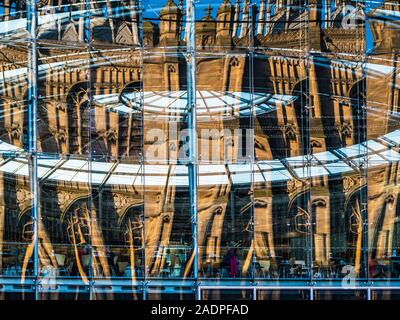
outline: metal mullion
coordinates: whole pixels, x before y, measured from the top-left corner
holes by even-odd
[[[255,234],[255,230],[254,225],[255,221],[254,216],[254,163],[255,159],[254,140],[254,118],[256,115],[254,109],[254,36],[255,38],[254,29],[254,23],[256,18],[254,15],[255,3],[249,3],[249,47],[249,79],[251,108],[250,117],[250,132],[251,136],[249,140],[250,140],[250,172],[251,176],[250,183],[250,230],[251,240],[250,242],[253,248],[252,253],[251,267],[252,275],[252,281],[255,282],[255,269],[256,259],[255,240],[254,242]],[[254,296],[253,299],[255,299],[255,291],[253,291]]]
[[[306,163],[307,177],[309,185],[308,190],[303,194],[306,198],[305,201],[309,217],[306,239],[306,254],[308,273],[307,277],[312,285],[313,281],[313,258],[314,254],[313,245],[313,219],[311,199],[312,182],[311,171],[312,160],[310,128],[310,107],[313,107],[310,93],[310,68],[306,68],[306,105],[301,107],[302,126],[305,125],[305,137],[302,137],[302,147],[304,151],[303,143],[306,144],[306,155],[302,155],[306,157]],[[305,60],[306,66],[315,61],[310,53],[310,37],[309,28],[304,32],[307,32],[306,38],[308,39],[306,56]],[[310,291],[310,297],[313,298],[313,292]],[[302,92],[303,88],[301,85],[300,89]],[[306,19],[311,16],[306,15]],[[300,39],[300,48],[301,44],[302,39]],[[314,10],[318,10],[317,6]]]
[[[361,206],[361,214],[363,226],[362,225],[363,257],[363,266],[365,274],[365,278],[368,282],[369,278],[368,257],[369,252],[368,233],[368,168],[369,160],[368,162],[369,152],[365,152],[363,158],[363,168],[362,173],[365,180],[365,188],[361,195],[362,197]],[[366,95],[367,97],[366,86],[367,81],[366,66],[366,40],[364,37],[362,40],[364,45],[362,55],[361,73],[362,95],[362,108],[358,110],[362,110],[361,116],[364,118],[362,122],[364,125],[362,129],[363,131],[363,140],[368,142],[368,127],[367,106],[367,102]],[[370,300],[370,289],[368,292],[368,297]],[[364,144],[367,148],[368,143]],[[365,25],[363,26],[364,30],[365,30]],[[361,144],[362,141],[358,142]]]
[[[362,163],[358,162],[355,169],[360,177],[359,195],[360,201],[361,233],[361,256],[359,275],[359,279],[364,272],[366,281],[369,277],[368,272],[368,163],[369,151],[363,153],[362,158]],[[365,38],[360,39],[364,45],[361,52],[356,52],[357,62],[355,63],[361,63],[361,86],[357,84],[357,99],[356,103],[357,111],[356,117],[358,121],[357,135],[358,139],[356,142],[359,146],[368,150],[367,146],[360,144],[367,140],[367,123],[365,93],[365,89],[364,87],[366,76],[365,68],[366,64],[365,54],[366,56]],[[359,27],[356,25],[356,48],[359,44]],[[356,2],[356,6],[358,6],[359,2],[358,0]],[[362,101],[358,98],[362,95]]]
[[[189,137],[189,159],[188,164],[189,186],[190,210],[192,224],[193,258],[193,276],[197,287],[198,281],[198,228],[197,195],[198,170],[197,166],[197,138],[196,131],[197,127],[196,120],[196,36],[195,31],[196,27],[195,18],[195,0],[187,0],[186,3],[186,29],[188,33],[186,36],[187,40],[186,47],[187,75],[187,86],[188,116],[187,121]],[[196,293],[196,299],[200,298]]]
[[[83,7],[84,5],[83,29],[84,31],[83,40],[86,47],[86,53],[88,57],[87,85],[87,92],[89,100],[88,104],[89,112],[89,126],[88,139],[89,143],[88,162],[88,192],[89,196],[88,203],[88,207],[90,223],[89,244],[89,270],[88,274],[89,286],[89,299],[93,300],[94,283],[93,276],[93,261],[92,232],[93,228],[92,209],[92,201],[93,195],[91,174],[92,168],[92,144],[90,130],[91,132],[92,101],[91,78],[92,67],[92,63],[91,36],[91,28],[90,24],[91,6],[91,0],[84,0]]]
[[[29,155],[28,155],[30,175],[30,190],[32,194],[31,203],[32,201],[32,216],[34,224],[34,233],[33,238],[34,250],[33,254],[34,263],[35,291],[35,299],[39,300],[39,288],[38,284],[39,276],[39,264],[38,255],[39,245],[38,243],[39,239],[38,235],[39,231],[38,223],[39,219],[39,215],[38,206],[39,202],[38,191],[37,168],[37,109],[38,89],[37,85],[38,79],[38,70],[37,47],[36,39],[38,14],[37,13],[37,0],[30,0],[26,2],[27,18],[27,30],[29,34],[28,53],[28,113],[29,123],[28,127],[29,135]]]
[[[190,212],[192,224],[193,258],[193,264],[192,262],[194,283],[197,288],[198,282],[198,229],[197,194],[198,172],[197,137],[196,130],[197,128],[196,117],[196,43],[195,0],[186,0],[186,28],[187,32],[186,37],[186,52],[185,52],[187,71],[187,104],[188,110],[187,123],[189,138],[189,155],[188,164],[189,186]],[[195,290],[196,300],[201,299],[198,295],[199,291]]]
[[[142,222],[143,229],[142,234],[142,260],[143,262],[141,267],[142,269],[143,280],[141,288],[142,288],[142,299],[146,300],[147,296],[147,292],[146,277],[147,276],[145,263],[146,259],[145,240],[146,231],[145,224],[145,210],[146,206],[145,197],[145,166],[144,143],[144,131],[144,116],[145,112],[144,108],[144,64],[143,57],[144,53],[143,40],[143,5],[142,0],[139,0],[138,4],[135,5],[135,10],[139,10],[138,17],[138,27],[139,49],[141,74],[141,79],[139,79],[140,85],[140,99],[141,125],[141,131],[142,129],[141,140],[140,167],[141,168],[138,174],[141,174],[142,196],[143,203]]]

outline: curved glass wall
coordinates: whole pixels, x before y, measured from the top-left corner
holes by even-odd
[[[398,206],[398,170],[400,137],[398,75],[398,20],[400,8],[397,2],[369,1],[258,0],[201,2],[168,0],[96,1],[28,1],[0,0],[0,238],[0,295],[2,299],[304,299],[384,299],[397,296],[400,267],[400,236]]]

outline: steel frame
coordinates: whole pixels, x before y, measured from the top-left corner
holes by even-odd
[[[310,291],[310,299],[314,300],[314,290],[341,289],[341,280],[314,280],[310,274],[310,281],[304,280],[286,280],[276,281],[260,279],[242,280],[220,279],[216,281],[212,279],[198,279],[198,254],[197,239],[198,223],[197,200],[197,183],[198,177],[197,156],[196,119],[196,53],[195,30],[195,0],[188,0],[186,4],[187,44],[185,53],[187,65],[188,127],[190,145],[188,162],[189,174],[190,209],[192,223],[193,245],[193,279],[178,280],[162,279],[151,279],[131,281],[124,279],[97,279],[91,276],[89,285],[78,279],[54,279],[54,289],[43,288],[39,280],[39,268],[38,253],[39,249],[38,226],[40,215],[38,207],[39,199],[39,184],[37,172],[37,123],[38,91],[37,83],[38,73],[37,45],[36,41],[37,9],[37,0],[27,0],[27,29],[29,33],[28,68],[28,82],[29,144],[30,177],[30,186],[32,194],[32,209],[31,213],[34,224],[34,234],[33,238],[34,250],[33,256],[35,277],[27,277],[22,283],[20,278],[0,278],[0,292],[32,292],[38,300],[40,292],[89,292],[91,299],[93,292],[122,293],[142,292],[145,299],[146,293],[157,292],[179,293],[173,287],[188,288],[179,292],[194,292],[196,299],[201,299],[201,290],[210,289],[245,289],[253,290],[255,299],[258,290],[267,289],[281,290],[300,289]],[[389,286],[387,282],[381,281],[368,282],[361,280],[355,280],[356,285],[344,289],[366,290],[368,299],[371,299],[371,291],[378,290],[400,290],[400,280],[391,281]],[[363,246],[364,263],[366,263],[367,219],[367,195],[362,194]],[[90,1],[85,0],[85,41],[89,55],[91,51],[90,38]],[[305,107],[305,129],[309,130],[308,117],[308,109]],[[251,68],[254,55],[252,45],[249,55]],[[304,143],[309,144],[310,138],[307,131]],[[307,161],[310,161],[310,149],[308,144],[307,149]],[[307,239],[309,244],[306,248],[312,249],[312,239]],[[363,176],[367,180],[367,168],[364,168]],[[171,290],[161,291],[156,287],[163,287]],[[253,165],[254,155],[251,156],[251,164]],[[312,260],[309,256],[309,265],[312,265]],[[215,286],[216,282],[222,285]],[[250,216],[253,220],[253,212]],[[250,89],[254,89],[252,84]],[[297,281],[298,285],[294,285]]]

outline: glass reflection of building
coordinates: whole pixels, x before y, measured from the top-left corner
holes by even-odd
[[[220,1],[193,5],[191,1],[82,1],[78,3],[51,0],[35,1],[0,1],[1,64],[0,79],[0,293],[2,298],[79,299],[387,299],[396,298],[400,274],[398,186],[399,143],[398,38],[397,23],[400,1],[391,2],[298,0]],[[188,128],[190,115],[196,115],[197,151],[188,147],[194,135]],[[195,108],[188,106],[188,96],[196,97]],[[187,9],[194,9],[195,21],[187,18]],[[194,44],[195,56],[190,56],[189,43]],[[196,168],[194,178],[189,178],[189,168]],[[195,189],[197,205],[190,204]]]

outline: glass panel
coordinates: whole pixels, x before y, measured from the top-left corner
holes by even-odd
[[[30,277],[34,277],[34,234],[34,226],[32,208],[33,196],[30,188],[29,169],[30,165],[25,157],[19,156],[13,152],[7,153],[2,152],[0,169],[1,173],[1,195],[2,199],[1,212],[1,254],[1,275],[5,278],[20,278],[22,282],[27,281]]]
[[[96,131],[94,118],[95,110],[91,101],[91,62],[85,42],[88,35],[85,26],[85,18],[84,3],[67,6],[40,7],[38,11],[39,23],[37,27],[38,39],[38,83],[39,95],[37,115],[37,138],[38,150],[47,154],[80,155],[90,155],[90,140],[95,139]]]
[[[117,278],[121,277],[134,282],[144,277],[144,263],[143,240],[144,236],[143,219],[143,197],[142,168],[143,167],[134,162],[130,163],[126,160],[122,163],[93,162],[92,169],[92,175],[96,174],[94,170],[97,167],[108,165],[113,168],[108,171],[109,177],[100,184],[92,184],[92,192],[97,224],[92,226],[92,230],[95,234],[92,237],[93,254],[92,258],[94,276],[101,278]]]
[[[310,291],[308,290],[300,290],[286,289],[284,290],[258,290],[257,293],[257,300],[309,300],[310,298]]]
[[[393,19],[399,10],[399,4],[383,3],[379,5],[371,5],[367,8],[370,14],[368,18],[372,38],[369,42],[369,53],[366,58],[365,71],[365,77],[368,132],[368,140],[366,144],[370,154],[368,165],[368,241],[369,248],[368,255],[368,275],[373,282],[385,279],[398,279],[400,274],[400,260],[399,251],[400,247],[399,228],[399,205],[397,176],[394,172],[398,167],[399,163],[397,138],[399,126],[398,116],[399,100],[397,85],[398,79],[398,56],[394,54],[397,44],[383,39],[391,39],[398,31],[398,24],[388,23]],[[384,299],[391,296],[383,291],[374,293],[378,295],[377,299]]]
[[[94,209],[91,215],[96,215],[92,225],[92,254],[93,276],[97,278],[124,278],[126,284],[130,281],[135,283],[144,277],[144,169],[142,163],[143,149],[142,98],[143,94],[141,76],[142,72],[141,59],[141,52],[128,46],[134,44],[114,41],[114,49],[107,49],[101,41],[92,37],[94,44],[99,50],[91,54],[91,89],[94,113],[91,117],[94,129],[91,138],[91,158],[95,160],[91,164],[91,188]],[[123,10],[111,2],[112,11],[125,17],[128,13],[129,6]],[[96,291],[95,299],[112,299],[112,293]],[[113,22],[107,19],[111,29],[128,22],[117,20]],[[102,30],[92,26],[92,34],[100,34]]]
[[[222,277],[222,268],[227,266],[222,266],[222,259],[226,254],[226,236],[223,232],[223,225],[227,223],[227,210],[230,191],[229,185],[224,184],[218,185],[213,185],[211,181],[199,187],[199,213],[199,231],[198,235],[199,251],[199,277]],[[226,272],[225,277],[230,273]],[[222,168],[225,171],[224,165]],[[206,175],[204,178],[207,179]]]
[[[321,31],[328,37],[335,32],[343,32],[349,40],[343,41],[325,42],[327,50],[319,47],[323,52],[310,54],[309,65],[310,142],[311,154],[311,201],[310,206],[312,226],[313,269],[312,276],[316,279],[328,279],[345,278],[346,284],[354,284],[355,279],[366,277],[366,230],[367,206],[366,167],[367,159],[363,143],[367,138],[366,115],[364,98],[366,93],[363,80],[365,47],[365,13],[357,1],[352,2],[335,2],[334,6],[324,8],[322,12],[328,19],[322,25]],[[355,45],[350,47],[345,44],[350,40]]]
[[[145,185],[145,221],[146,243],[145,264],[148,277],[161,277],[174,278],[191,277],[193,264],[192,250],[193,250],[192,242],[191,221],[190,214],[187,209],[188,197],[187,174],[187,168],[181,165],[161,166],[146,165],[144,171],[147,181],[154,177],[154,182]],[[159,172],[157,177],[149,175],[157,169],[165,169],[170,171]],[[164,180],[163,187],[157,183],[162,180]],[[180,172],[180,176],[173,174]]]
[[[34,276],[34,241],[33,196],[30,177],[32,172],[32,158],[24,152],[28,150],[29,140],[29,104],[32,100],[28,93],[27,85],[28,81],[28,44],[26,40],[26,30],[27,26],[25,1],[15,1],[11,3],[3,3],[0,15],[0,33],[4,44],[11,43],[13,45],[2,45],[0,63],[1,67],[0,106],[1,111],[0,124],[0,174],[1,178],[0,199],[0,273],[2,280],[16,278],[21,283],[20,288],[25,291],[19,294],[17,286],[10,286],[16,293],[5,293],[4,299],[30,299],[34,297],[30,278]]]
[[[310,277],[311,264],[310,255],[311,235],[310,230],[311,218],[309,209],[310,187],[310,151],[308,49],[318,50],[311,34],[317,28],[308,26],[308,20],[315,20],[312,15],[316,14],[313,5],[293,1],[289,2],[268,2],[261,2],[256,25],[257,43],[257,50],[254,55],[252,69],[254,140],[254,156],[256,160],[253,179],[254,197],[254,254],[255,260],[254,269],[256,278],[305,279]],[[288,37],[284,43],[280,38],[283,33]],[[296,21],[296,23],[287,23],[283,21]]]
[[[38,96],[37,116],[38,176],[38,195],[37,204],[39,217],[38,222],[38,275],[40,280],[39,299],[54,299],[60,295],[59,281],[63,278],[74,278],[81,286],[88,285],[94,274],[92,254],[92,237],[97,228],[95,209],[91,192],[91,141],[96,135],[96,128],[94,120],[95,110],[92,102],[91,79],[91,61],[87,46],[90,36],[88,28],[88,18],[84,2],[67,6],[46,6],[42,2],[37,9],[38,19],[37,32]]]
[[[40,210],[39,237],[40,262],[41,274],[44,283],[48,282],[46,286],[51,286],[55,277],[74,277],[87,281],[91,274],[90,265],[90,257],[91,233],[90,221],[92,204],[88,184],[90,177],[88,170],[88,162],[84,160],[62,160],[58,158],[54,158],[41,154],[38,159],[38,170],[44,174],[39,175],[40,185],[40,201],[39,206]]]
[[[184,0],[75,1],[37,1],[36,40],[30,39],[28,1],[0,0],[0,275],[1,299],[32,298],[37,287],[40,299],[144,299],[193,299],[193,281],[221,278],[221,283],[279,280],[338,280],[324,283],[352,288],[315,289],[316,299],[365,299],[365,291],[352,289],[361,278],[376,287],[382,281],[400,278],[400,248],[398,170],[400,144],[397,35],[400,6],[394,1],[335,1],[261,0],[196,2],[194,55],[188,53],[190,23]],[[259,299],[309,298],[307,290],[259,289]],[[202,290],[203,298],[251,298],[252,290]],[[397,291],[372,289],[372,299],[397,298]],[[188,280],[177,286],[155,287],[159,278],[164,282],[180,279]],[[197,101],[192,113],[188,100],[192,92]],[[187,130],[194,113],[196,134]],[[193,216],[193,195],[197,197],[197,216]],[[198,150],[189,150],[194,135]],[[149,280],[149,293],[140,290]],[[37,58],[37,78],[32,77]],[[191,69],[197,81],[189,81]],[[39,243],[33,243],[36,229]]]
[[[44,279],[44,285],[41,286],[39,297],[42,300],[90,300],[90,290],[88,286],[61,285],[57,284],[54,280],[53,283],[48,279]]]
[[[40,43],[39,49],[40,97],[38,112],[38,142],[41,153],[39,161],[40,203],[41,222],[44,226],[39,226],[41,275],[43,282],[41,299],[48,298],[45,291],[57,289],[52,286],[62,278],[74,278],[88,284],[92,278],[100,279],[122,277],[128,283],[144,277],[143,230],[143,169],[140,162],[142,155],[141,70],[141,52],[131,48],[138,45],[138,35],[130,42],[125,41],[137,31],[137,4],[121,4],[118,0],[90,4],[92,23],[88,24],[84,3],[40,8],[39,16],[50,23],[38,27]],[[112,299],[113,292],[101,287],[90,296],[95,299]],[[89,50],[87,44],[89,40],[92,45]],[[67,154],[67,159],[60,157]]]
[[[114,0],[109,0],[105,1],[90,2],[90,8],[91,20],[96,23],[91,23],[91,41],[94,48],[102,49],[106,46],[118,47],[119,46],[136,46],[140,44],[139,15],[139,5],[138,1],[130,0],[126,1]]]
[[[1,118],[0,135],[1,141],[5,143],[1,149],[3,151],[12,150],[16,151],[21,148],[27,148],[29,139],[28,130],[28,89],[27,91],[28,46],[25,37],[27,24],[26,21],[26,11],[24,1],[15,1],[11,6],[11,3],[0,12],[0,31],[3,43],[12,43],[12,45],[2,47],[1,52],[2,56],[1,61],[1,99],[0,103],[1,107]]]
[[[183,43],[184,22],[182,20],[182,13],[185,9],[182,3],[177,4],[171,1],[154,8],[153,2],[143,1],[143,43],[145,47],[152,47],[155,43],[159,43],[159,48],[150,54],[143,56],[143,117],[145,193],[145,257],[146,275],[150,278],[180,278],[193,277],[193,264],[194,260],[191,213],[189,209],[189,184],[187,164],[187,106],[187,95],[186,60],[180,47]],[[159,28],[159,38],[155,38],[152,29]]]
[[[317,300],[366,300],[367,298],[367,291],[365,290],[342,290],[338,289],[340,290],[315,290],[314,293],[314,299]]]
[[[251,243],[252,239],[252,212],[250,190],[250,182],[244,181],[239,183],[233,183],[229,197],[224,221],[222,226],[222,230],[220,259],[220,274],[221,278],[227,277],[230,278],[251,278],[253,269],[252,260],[253,255]],[[229,173],[232,177],[241,175],[236,169],[240,170],[247,168],[246,172],[240,177],[247,180],[251,180],[251,165],[244,163],[242,164],[228,165]]]
[[[117,300],[115,301],[121,300],[126,301],[135,300],[133,301],[139,300],[143,300],[143,293],[139,292],[140,293],[135,292],[133,293],[119,293],[105,294],[107,293],[98,294],[97,293],[95,297],[93,297],[93,300]]]
[[[63,293],[55,294],[52,292],[48,294],[49,296],[49,300],[82,300],[80,301],[89,300],[90,298],[89,293],[85,292],[86,293],[81,292],[73,293]]]
[[[26,292],[6,292],[3,294],[2,295],[2,300],[14,300],[18,301],[25,300],[35,300],[35,292],[33,291],[28,291]]]
[[[399,300],[400,298],[400,291],[398,290],[372,290],[371,293],[371,300]]]
[[[201,292],[201,299],[204,300],[252,300],[253,298],[253,292],[252,290],[230,289],[202,289]]]
[[[211,55],[203,47],[197,56],[196,63],[197,91],[196,90],[197,106],[196,110],[199,160],[198,175],[198,220],[199,272],[200,277],[217,278],[247,278],[252,277],[252,205],[251,201],[252,161],[251,143],[252,138],[251,121],[252,97],[249,87],[248,57],[242,54],[227,56],[222,58],[218,55]],[[218,20],[222,19],[219,12]]]

